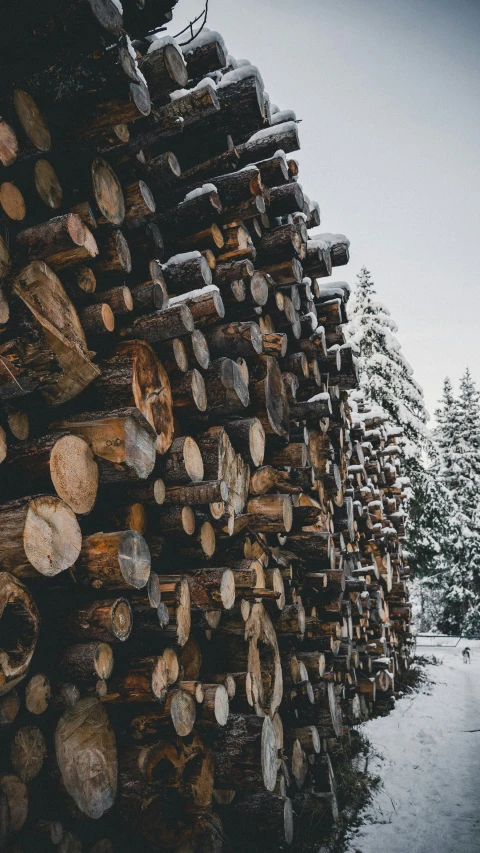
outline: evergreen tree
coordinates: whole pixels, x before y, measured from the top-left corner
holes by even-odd
[[[398,329],[387,308],[377,300],[375,286],[369,271],[364,266],[357,278],[357,285],[349,305],[348,335],[350,340],[359,350],[360,383],[370,400],[376,403],[388,413],[392,422],[403,428],[405,437],[403,447],[407,460],[417,458],[420,448],[424,447],[427,437],[426,425],[428,418],[423,399],[423,391],[413,377],[413,371],[401,350],[401,346],[395,335]]]
[[[437,425],[435,432],[441,456],[441,475],[450,497],[450,516],[449,549],[453,559],[442,581],[445,587],[445,602],[444,628],[465,633],[480,633],[480,397],[468,369],[461,380],[459,398],[454,400],[450,380],[445,380],[441,406],[436,413]]]
[[[427,429],[428,414],[425,408],[422,390],[413,377],[413,371],[401,350],[401,346],[395,335],[397,327],[388,310],[377,298],[376,289],[369,272],[364,266],[357,278],[357,286],[350,302],[348,331],[350,340],[358,349],[361,386],[370,401],[376,403],[389,414],[392,423],[403,429],[404,470],[411,482],[411,495],[408,506],[409,518],[407,529],[409,559],[413,571],[417,576],[436,575],[445,571],[444,548],[445,523],[448,516],[448,493],[438,482],[438,459],[432,439]]]

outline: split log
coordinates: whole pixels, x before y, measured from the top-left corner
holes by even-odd
[[[36,606],[27,589],[11,575],[6,572],[0,572],[0,622],[2,639],[0,653],[0,697],[9,692],[26,676],[36,645],[39,633],[40,617]],[[5,714],[4,705],[1,714]],[[12,716],[9,710],[8,717]]]
[[[121,343],[108,357],[101,362],[101,375],[95,384],[96,397],[102,406],[112,409],[128,406],[136,406],[154,429],[157,435],[156,448],[158,453],[164,453],[169,447],[173,438],[172,398],[168,376],[149,345],[144,340]]]
[[[98,368],[91,363],[84,334],[77,315],[58,278],[44,263],[35,261],[23,269],[12,283],[12,290],[20,299],[32,316],[36,346],[31,355],[27,352],[21,356],[20,363],[25,357],[35,359],[38,355],[38,339],[44,340],[43,346],[51,353],[50,358],[56,360],[58,373],[42,385],[41,392],[49,405],[58,405],[71,399],[82,391],[99,373]],[[9,378],[19,384],[15,377],[19,373],[15,361],[5,372]],[[3,352],[2,364],[8,354]],[[0,366],[0,376],[3,371]]]

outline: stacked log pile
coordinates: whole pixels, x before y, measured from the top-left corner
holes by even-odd
[[[297,822],[310,822],[313,838],[338,811],[329,749],[351,726],[392,705],[396,673],[408,665],[408,569],[403,559],[405,481],[400,477],[398,435],[358,392],[356,355],[343,337],[349,286],[324,281],[349,258],[345,236],[317,233],[321,216],[298,182],[298,128],[293,114],[271,107],[257,68],[229,57],[219,34],[205,30],[181,50],[173,39],[148,36],[170,18],[173,1],[117,2],[111,0],[27,1],[17,13],[13,2],[3,51],[0,105],[0,675],[0,847],[13,851],[217,851],[250,847],[275,850],[293,842]]]

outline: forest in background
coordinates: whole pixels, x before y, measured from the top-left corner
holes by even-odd
[[[406,547],[413,577],[410,586],[418,630],[472,636],[480,633],[480,395],[467,367],[460,381],[459,392],[455,394],[450,378],[445,378],[442,397],[431,421],[425,407],[423,393],[403,352],[397,336],[397,326],[387,307],[378,300],[376,288],[370,272],[364,266],[357,277],[356,287],[349,303],[348,339],[358,350],[361,387],[369,400],[389,414],[392,423],[403,428],[404,471],[410,482]]]

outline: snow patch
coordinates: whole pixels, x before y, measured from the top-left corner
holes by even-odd
[[[192,200],[206,194],[213,192],[217,192],[216,186],[212,183],[207,183],[199,187],[192,190],[185,195],[184,201]]]
[[[188,252],[180,253],[175,255],[170,258],[163,264],[163,268],[177,265],[182,264],[195,259],[201,258],[202,256],[200,252],[196,250]]]
[[[275,114],[271,114],[270,123],[271,127],[272,126],[286,122],[291,121],[296,122],[296,113],[292,110],[284,110],[273,113]]]
[[[296,122],[290,121],[282,124],[271,127],[264,128],[258,131],[251,136],[248,141],[247,144],[271,137],[275,136],[279,133],[287,133],[298,130]]]
[[[194,39],[182,48],[184,55],[189,56],[187,55],[200,47],[202,47],[216,40],[221,46],[226,55],[227,53],[225,42],[222,35],[218,32],[205,27],[203,28]]]
[[[211,284],[202,288],[190,291],[170,298],[169,301],[169,307],[182,302],[196,298],[199,296],[202,296],[210,292],[219,291],[218,286]]]

